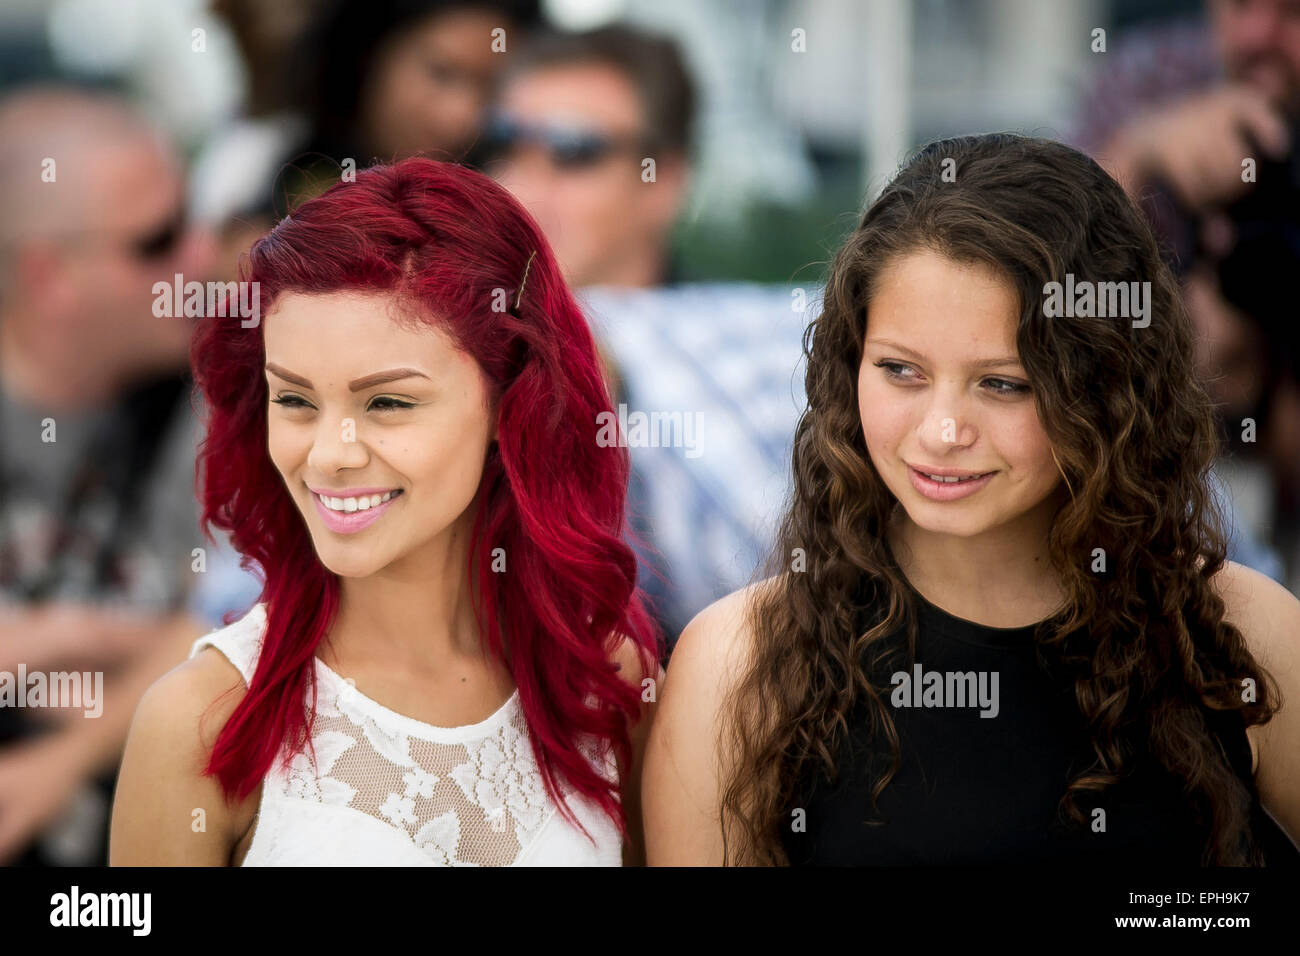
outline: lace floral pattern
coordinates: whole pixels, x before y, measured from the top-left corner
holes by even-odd
[[[374,712],[377,706],[349,686],[334,690],[335,674],[321,673],[313,740],[315,763],[307,752],[294,755],[279,785],[284,795],[359,810],[405,832],[416,846],[438,863],[449,865],[503,865],[512,862],[528,845],[554,810],[533,753],[525,721],[515,695],[492,717],[477,726],[482,731],[457,742],[441,742],[416,735],[406,729],[381,726]]]
[[[278,762],[263,783],[266,792],[280,798],[363,813],[402,834],[430,863],[454,866],[511,865],[525,853],[558,810],[545,789],[517,692],[497,712],[478,724],[457,728],[437,728],[390,711],[361,693],[349,682],[317,661],[317,697],[311,749],[293,755],[286,764]],[[266,616],[259,604],[240,622],[195,643],[195,653],[203,643],[216,643],[250,681],[255,666]],[[612,780],[617,772],[612,755],[606,754],[601,771]],[[582,748],[595,767],[601,767],[600,752],[588,743]],[[279,838],[273,826],[266,838],[273,847]],[[617,856],[618,840],[610,846]],[[576,796],[565,787],[566,798]]]

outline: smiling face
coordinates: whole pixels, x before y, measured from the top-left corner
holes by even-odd
[[[869,305],[862,364],[859,371],[859,407],[866,446],[874,467],[913,523],[924,531],[968,537],[1006,526],[1054,507],[1050,497],[1061,481],[1024,367],[1019,362],[1015,338],[1018,299],[1010,283],[983,267],[956,262],[927,249],[902,256],[884,268]],[[981,476],[955,483],[952,477]],[[934,480],[923,473],[949,479]]]
[[[475,359],[457,348],[444,332],[425,326],[413,329],[394,320],[397,304],[390,296],[348,293],[309,295],[284,292],[264,319],[268,399],[268,451],[308,528],[320,561],[333,572],[346,577],[364,577],[393,566],[451,554],[466,544],[473,519],[473,504],[495,428],[488,386]]]

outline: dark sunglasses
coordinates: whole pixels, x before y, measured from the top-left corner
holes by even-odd
[[[489,119],[484,132],[484,145],[490,159],[501,159],[524,145],[534,145],[545,150],[552,165],[558,169],[577,170],[595,166],[614,153],[629,152],[644,148],[643,138],[634,136],[612,136],[581,126],[552,123],[529,124],[509,116],[498,114]]]
[[[187,231],[188,219],[186,204],[181,204],[162,222],[148,231],[135,237],[111,237],[92,233],[74,234],[56,238],[66,244],[83,247],[108,245],[127,250],[134,258],[144,262],[155,261],[171,255],[176,250]]]
[[[135,257],[143,260],[153,260],[168,256],[175,251],[186,231],[187,221],[187,211],[184,205],[180,205],[168,219],[149,232],[127,242]]]

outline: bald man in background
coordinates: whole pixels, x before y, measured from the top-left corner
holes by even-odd
[[[171,146],[124,102],[110,95],[60,87],[32,87],[0,100],[0,863],[26,865],[105,865],[108,813],[121,748],[139,697],[152,681],[185,658],[190,642],[207,628],[185,611],[200,562],[192,562],[192,548],[201,547],[194,490],[194,458],[198,435],[187,374],[191,319],[156,317],[154,283],[211,279],[214,242],[187,227],[183,171]],[[14,692],[24,671],[31,689],[33,674],[82,673],[87,694],[100,673],[100,701],[62,709],[26,700]]]

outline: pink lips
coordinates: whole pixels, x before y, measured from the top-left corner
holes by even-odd
[[[338,533],[347,534],[359,532],[373,523],[396,501],[403,495],[398,490],[389,500],[369,509],[350,512],[340,512],[331,510],[324,505],[316,493],[312,492],[312,498],[318,512],[327,528]],[[391,489],[372,489],[369,494],[382,494]],[[363,490],[359,490],[348,496],[354,496],[368,493]]]
[[[964,498],[976,492],[987,485],[995,473],[988,473],[982,477],[959,482],[941,482],[930,479],[912,467],[908,466],[909,477],[914,488],[927,499],[938,501],[951,501]]]

